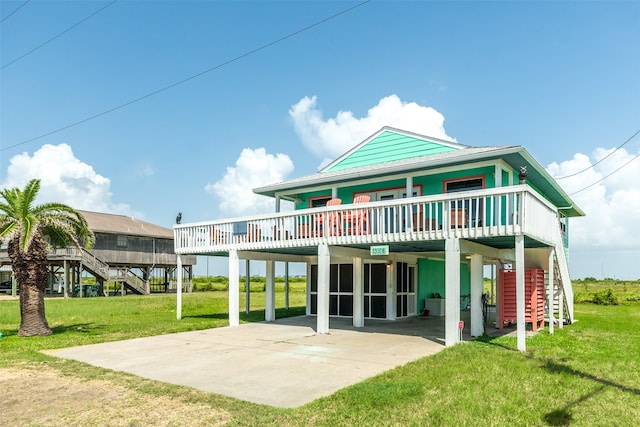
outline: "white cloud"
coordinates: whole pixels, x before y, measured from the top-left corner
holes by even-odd
[[[571,196],[575,203],[585,212],[586,217],[571,220],[569,231],[572,262],[579,262],[579,270],[586,272],[577,276],[600,276],[601,264],[605,258],[616,259],[619,264],[618,277],[625,276],[632,278],[640,277],[637,266],[640,249],[640,226],[637,221],[640,216],[640,159],[631,160],[639,153],[633,154],[622,148],[592,168],[593,165],[611,153],[613,149],[598,148],[590,156],[580,153],[576,154],[572,159],[559,163],[552,163],[546,168],[551,175],[558,178],[578,173],[565,179],[556,179],[568,194],[577,193]],[[609,276],[614,277],[614,273],[610,272]],[[602,182],[597,182],[606,177]]]
[[[66,144],[54,145],[47,144],[34,152],[33,156],[26,152],[15,156],[10,160],[5,180],[0,184],[2,188],[18,187],[22,189],[28,181],[35,178],[42,180],[36,203],[57,202],[66,204],[76,209],[86,210],[109,213],[132,214],[130,207],[125,204],[117,204],[113,202],[109,179],[96,173],[93,167],[81,161],[75,157],[70,146]]]
[[[214,183],[209,183],[204,187],[207,192],[220,198],[219,208],[224,214],[239,215],[247,215],[261,213],[271,213],[275,211],[274,199],[257,195],[251,189],[282,181],[295,169],[291,160],[286,154],[269,155],[264,148],[253,149],[245,148],[241,153],[234,167],[227,167],[225,176],[220,180]]]
[[[422,106],[414,102],[404,102],[396,95],[391,95],[382,99],[368,111],[367,116],[362,118],[356,118],[351,111],[339,111],[334,118],[324,120],[322,113],[317,107],[317,97],[304,97],[289,110],[290,117],[293,119],[295,130],[307,148],[325,164],[346,152],[384,126],[390,126],[436,138],[451,140],[455,140],[447,135],[444,129],[444,116],[433,108]]]

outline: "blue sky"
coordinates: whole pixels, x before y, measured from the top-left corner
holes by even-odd
[[[169,227],[180,210],[186,223],[274,210],[249,192],[251,187],[313,173],[324,160],[337,156],[386,124],[433,136],[439,133],[467,145],[522,145],[557,177],[592,166],[640,129],[640,1],[489,2],[373,1],[249,55],[242,56],[360,3],[329,1],[115,1],[30,1],[12,14],[24,1],[0,1],[0,187],[22,185],[33,176],[43,179],[42,201],[53,199],[84,209],[126,214]],[[640,135],[600,164],[573,178],[561,181],[569,193],[584,188],[630,161],[615,175],[574,196],[588,216],[572,223],[571,269],[573,276],[640,278],[637,259],[640,254],[640,160],[630,160],[640,153]],[[52,135],[25,142],[134,100],[215,67],[212,71],[145,99]],[[104,7],[100,12],[18,61],[10,63]]]

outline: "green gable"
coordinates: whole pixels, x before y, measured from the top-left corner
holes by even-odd
[[[454,143],[438,142],[424,139],[414,136],[388,130],[384,130],[343,156],[327,167],[324,171],[337,171],[347,169],[424,156],[446,152],[461,149]]]

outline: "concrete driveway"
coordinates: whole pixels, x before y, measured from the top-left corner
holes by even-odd
[[[143,377],[169,383],[187,386],[256,403],[286,408],[297,407],[395,367],[443,350],[444,318],[415,317],[396,321],[365,321],[365,327],[356,329],[351,326],[351,319],[331,318],[330,333],[322,335],[315,334],[315,317],[302,316],[269,322],[241,324],[237,327],[225,327],[47,351],[50,355],[85,362],[95,366],[131,373]]]

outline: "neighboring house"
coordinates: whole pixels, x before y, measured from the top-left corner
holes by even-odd
[[[459,341],[460,310],[469,304],[472,336],[483,334],[482,302],[484,267],[491,266],[497,270],[498,319],[501,327],[504,319],[517,321],[518,348],[525,349],[525,323],[537,324],[546,297],[547,318],[561,325],[573,321],[573,297],[567,262],[568,218],[584,215],[557,183],[522,146],[473,147],[385,127],[315,174],[254,189],[254,193],[276,198],[276,213],[244,218],[175,225],[175,250],[179,257],[186,254],[224,255],[229,257],[230,294],[229,299],[230,325],[238,325],[239,259],[267,261],[267,293],[266,320],[275,320],[273,275],[275,261],[307,263],[307,314],[317,316],[317,333],[328,333],[330,316],[351,317],[356,328],[364,326],[365,319],[374,318],[393,320],[421,314],[426,307],[445,315],[445,344],[452,345]],[[525,276],[538,282],[538,301],[533,301],[529,282],[525,287]],[[293,201],[295,211],[280,212],[280,200]]]
[[[125,216],[85,211],[80,211],[85,217],[96,238],[94,247],[90,249],[66,248],[54,250],[48,256],[50,267],[49,293],[62,292],[68,294],[67,282],[75,284],[72,294],[77,296],[103,294],[104,282],[112,282],[111,292],[122,294],[130,293],[147,294],[154,292],[164,292],[175,287],[175,272],[177,265],[177,257],[174,251],[173,230]],[[196,256],[182,257],[183,276],[187,278],[182,284],[190,290],[192,267],[196,262]],[[97,286],[87,287],[80,291],[81,277],[85,272],[95,277]],[[10,265],[5,246],[0,251],[0,265]]]

